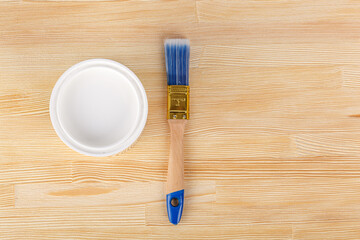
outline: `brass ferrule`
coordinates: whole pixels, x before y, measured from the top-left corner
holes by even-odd
[[[168,85],[168,111],[167,118],[170,119],[189,119],[189,86],[185,85]]]

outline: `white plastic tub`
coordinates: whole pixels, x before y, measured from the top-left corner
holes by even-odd
[[[67,70],[58,80],[52,92],[50,103],[50,115],[53,126],[56,132],[63,142],[71,148],[76,151],[83,154],[93,156],[109,156],[120,152],[131,146],[137,139],[140,135],[146,123],[148,111],[148,105],[145,91],[140,81],[134,73],[122,64],[111,60],[103,59],[92,59],[78,63]]]

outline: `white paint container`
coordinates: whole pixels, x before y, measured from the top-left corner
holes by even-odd
[[[91,156],[109,156],[120,152],[131,146],[137,139],[140,135],[146,123],[148,111],[148,105],[145,91],[140,81],[134,73],[122,64],[111,60],[103,59],[92,59],[78,63],[67,70],[58,80],[52,92],[50,103],[50,115],[53,126],[56,132],[63,142],[74,150],[80,153]]]

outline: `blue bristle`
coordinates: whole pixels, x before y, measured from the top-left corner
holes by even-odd
[[[168,85],[189,85],[189,62],[190,48],[190,44],[188,39],[166,39],[165,42],[165,56],[167,76],[167,81]]]

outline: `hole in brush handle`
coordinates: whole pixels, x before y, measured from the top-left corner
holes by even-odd
[[[170,204],[174,207],[177,207],[179,204],[179,200],[176,198],[172,198],[170,202],[172,203]]]

